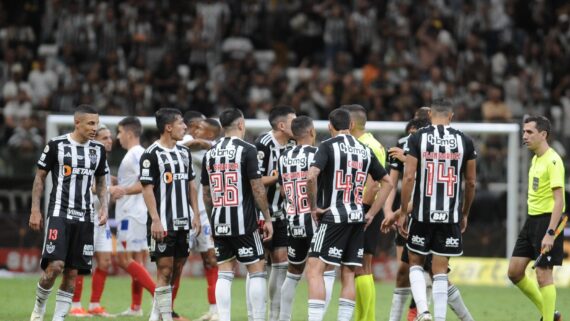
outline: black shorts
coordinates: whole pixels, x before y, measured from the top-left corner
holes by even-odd
[[[276,249],[281,247],[286,248],[288,245],[288,236],[287,232],[288,228],[288,221],[285,219],[279,219],[272,221],[273,229],[273,234],[272,239],[264,243],[268,251],[272,251]]]
[[[376,247],[377,247],[380,235],[380,229],[382,221],[384,217],[384,213],[381,209],[380,212],[376,215],[371,223],[365,231],[364,248],[364,254],[368,254],[372,255],[376,254]],[[363,207],[363,212],[366,214],[369,208]]]
[[[311,242],[311,247],[309,253],[309,257],[317,257],[326,263],[337,266],[341,265],[362,266],[362,262],[364,250],[364,223],[357,223],[353,224],[343,223],[338,223],[326,224],[322,223],[319,227]]]
[[[433,255],[432,254],[428,254],[430,255],[425,256],[425,258],[423,266],[424,271],[429,272],[431,272],[431,268]],[[404,247],[402,252],[401,261],[405,263],[409,264],[409,251],[407,247]]]
[[[442,223],[441,224],[420,222],[410,218],[408,230],[407,248],[411,251],[423,255],[433,254],[447,257],[452,256],[459,256],[463,254],[461,229],[459,223],[446,224]]]
[[[94,224],[91,222],[83,222],[71,220],[60,217],[48,217],[46,224],[47,228],[42,251],[41,268],[45,271],[50,261],[64,261],[66,268],[77,269],[79,274],[91,274],[93,251],[94,253]]]
[[[513,257],[524,257],[532,259],[535,259],[539,256],[543,239],[550,223],[551,213],[533,216],[528,216],[522,229],[520,232],[512,254]],[[565,238],[559,236],[555,240],[552,250],[536,266],[545,267],[558,266],[562,265],[563,257],[563,239]]]
[[[181,230],[179,231],[168,231],[166,237],[160,242],[158,242],[148,234],[147,239],[149,243],[149,252],[151,261],[155,262],[159,258],[164,257],[185,258],[189,256],[189,231],[185,230]]]
[[[288,262],[297,265],[305,263],[306,259],[307,259],[315,226],[310,215],[304,215],[304,224],[295,223],[292,219],[288,220]]]
[[[236,259],[241,263],[248,265],[257,262],[264,257],[264,252],[261,237],[258,230],[253,231],[255,232],[249,234],[231,237],[224,237],[214,236],[214,244],[216,256],[218,264],[224,263],[231,260]]]
[[[402,246],[402,247],[406,245],[407,241],[407,239],[403,237],[400,233],[396,231],[396,233],[395,237],[394,242],[396,246]]]

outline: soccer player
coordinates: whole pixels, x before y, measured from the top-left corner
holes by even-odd
[[[111,264],[112,244],[111,231],[108,223],[100,226],[96,215],[95,217],[94,244],[94,255],[96,263],[96,267],[92,277],[92,281],[91,296],[88,311],[85,311],[81,305],[81,298],[83,286],[83,275],[76,276],[74,295],[72,301],[72,305],[69,314],[76,317],[86,317],[90,316],[111,317],[104,307],[100,306],[100,300],[103,291],[108,271]],[[105,125],[100,124],[96,134],[95,140],[103,144],[107,155],[112,151],[113,140],[111,132]],[[113,192],[113,187],[111,183],[111,176],[107,163],[107,173],[105,177],[109,192]],[[94,207],[97,212],[101,206],[99,199],[95,197],[94,202]]]
[[[553,281],[553,266],[561,266],[563,258],[563,237],[554,238],[555,231],[565,208],[565,189],[564,178],[565,170],[563,161],[556,151],[550,147],[548,141],[551,131],[551,125],[549,120],[542,116],[531,116],[524,119],[523,132],[523,140],[528,149],[535,154],[532,160],[528,176],[528,214],[527,219],[518,237],[509,265],[508,275],[510,279],[536,306],[544,321],[561,320],[560,312],[555,312],[556,298],[556,290]],[[547,254],[537,263],[536,274],[538,285],[533,281],[525,276],[525,270],[529,262],[537,258],[542,250]]]
[[[183,138],[179,143],[184,145],[192,150],[202,150],[211,148],[211,142],[197,137],[197,133],[202,123],[206,118],[202,113],[195,111],[190,110],[184,114],[184,122],[186,123],[187,127],[186,135]]]
[[[207,289],[207,297],[209,304],[209,311],[198,319],[200,321],[205,321],[209,320],[214,321],[219,319],[216,302],[215,294],[215,290],[218,274],[218,267],[215,253],[211,227],[203,200],[202,193],[203,195],[202,186],[200,183],[198,189],[198,208],[200,212],[202,227],[200,235],[192,239],[192,243],[191,250],[195,251],[200,253],[203,262],[204,270],[208,286]],[[210,146],[220,137],[222,128],[217,120],[209,118],[200,122],[197,129],[194,133],[194,138],[207,142]],[[207,150],[192,151],[192,158],[195,166],[197,177],[201,177],[202,161]]]
[[[147,148],[141,157],[140,168],[140,181],[143,186],[143,197],[151,219],[150,231],[151,235],[150,244],[151,259],[157,263],[157,279],[154,300],[156,309],[164,321],[172,321],[172,283],[180,274],[188,256],[189,248],[189,230],[193,228],[197,235],[201,230],[200,216],[191,213],[198,213],[197,202],[197,190],[193,181],[195,177],[189,149],[176,143],[184,137],[186,126],[179,110],[171,108],[161,108],[155,113],[157,126],[160,133],[160,139]],[[155,319],[155,313],[151,312],[151,319]]]
[[[254,146],[244,141],[245,129],[245,121],[240,110],[230,109],[221,113],[220,121],[225,133],[205,155],[203,160],[201,181],[206,212],[211,215],[210,220],[212,225],[216,256],[219,270],[216,288],[216,299],[220,321],[231,321],[231,286],[234,276],[234,265],[235,261],[245,264],[250,276],[250,285],[246,290],[252,306],[253,321],[265,320],[266,280],[264,253],[262,242],[272,238],[273,231],[265,192],[257,162],[257,151]],[[263,241],[259,233],[257,205],[264,216]]]
[[[258,153],[259,168],[262,174],[262,180],[267,189],[267,194],[271,218],[273,222],[274,234],[272,240],[265,244],[268,250],[271,261],[271,271],[269,279],[269,290],[270,306],[269,321],[276,321],[279,316],[279,311],[281,288],[286,276],[288,263],[287,262],[287,224],[283,210],[283,197],[280,192],[281,187],[278,183],[277,167],[279,158],[286,148],[294,146],[293,135],[291,131],[291,122],[296,117],[295,110],[289,106],[277,106],[270,111],[269,120],[272,130],[259,136],[255,143]]]
[[[317,150],[315,143],[316,133],[311,117],[301,116],[294,119],[291,124],[291,130],[298,145],[282,153],[279,162],[279,182],[283,189],[285,196],[284,208],[288,223],[288,269],[286,278],[281,289],[281,296],[279,321],[289,321],[291,317],[291,310],[296,288],[304,270],[313,233],[316,228],[316,222],[312,219],[308,202],[307,187],[308,171]],[[330,300],[332,293],[335,277],[334,266],[330,265],[324,273],[326,296],[326,306]]]
[[[147,238],[147,212],[142,193],[142,186],[139,180],[140,172],[140,159],[145,150],[140,144],[140,137],[142,133],[142,128],[139,118],[128,116],[119,121],[117,138],[121,146],[127,151],[120,164],[117,177],[118,187],[110,193],[116,201],[115,217],[118,223],[117,234],[117,254],[119,266],[131,276],[131,307],[119,315],[124,316],[142,316],[143,312],[141,307],[143,287],[154,297],[155,283],[151,276],[144,266],[144,262],[148,253]]]
[[[308,317],[310,321],[323,319],[325,304],[325,290],[323,276],[326,264],[341,266],[342,288],[339,301],[338,320],[343,321],[351,319],[354,311],[355,287],[354,281],[355,267],[362,266],[365,228],[369,225],[384,203],[392,187],[390,180],[388,175],[372,151],[350,134],[351,119],[348,111],[340,108],[332,111],[329,116],[329,128],[332,138],[322,142],[315,156],[309,171],[308,195],[312,214],[320,219],[321,223],[312,240],[307,267],[307,277],[309,288]],[[378,191],[377,196],[368,212],[364,213],[362,205],[362,192],[368,178],[381,183],[379,191],[376,184],[370,184]],[[320,188],[317,194],[317,176]]]
[[[453,115],[451,102],[446,99],[437,99],[431,105],[431,126],[422,128],[408,138],[400,210],[395,215],[386,217],[382,224],[383,231],[387,231],[398,218],[399,214],[408,212],[408,205],[415,185],[412,215],[409,223],[407,245],[410,267],[409,277],[413,296],[417,306],[418,314],[416,321],[433,320],[428,309],[426,294],[426,281],[424,275],[424,260],[427,255],[433,254],[432,265],[433,283],[434,316],[436,321],[445,320],[447,310],[448,284],[447,274],[449,257],[462,255],[462,233],[466,229],[470,207],[475,193],[476,171],[476,152],[471,139],[463,133],[453,128],[449,125]],[[465,180],[465,191],[460,187]]]
[[[47,300],[58,275],[63,274],[61,284],[57,292],[53,321],[63,321],[71,306],[76,276],[90,273],[92,265],[94,224],[92,217],[97,214],[100,226],[106,225],[108,200],[105,176],[108,172],[104,145],[94,141],[99,123],[99,115],[93,107],[86,105],[81,105],[76,108],[74,115],[74,131],[68,134],[50,139],[38,161],[38,169],[33,183],[31,211],[29,225],[32,230],[39,231],[45,225],[45,233],[41,263],[43,272],[36,289],[36,299],[30,321],[43,321]],[[51,191],[48,209],[45,222],[40,208],[41,198],[44,188],[46,177],[50,171],[52,175],[53,187]],[[91,186],[95,179],[95,193],[99,199],[101,206],[96,214],[94,213]]]
[[[355,282],[356,286],[355,321],[366,320],[376,320],[375,311],[376,295],[374,279],[372,272],[372,261],[378,242],[380,226],[384,214],[380,214],[375,216],[369,227],[365,230],[364,245],[364,254],[362,267],[356,267],[355,272],[356,277]],[[351,135],[357,138],[359,142],[370,148],[382,166],[385,167],[386,157],[386,153],[384,148],[380,142],[370,133],[365,132],[365,127],[367,119],[367,113],[365,108],[360,105],[345,105],[340,107],[349,111],[352,123],[353,123],[350,131]],[[365,187],[362,207],[366,213],[374,200],[374,193],[369,193],[370,189]],[[368,182],[375,183],[372,180]]]

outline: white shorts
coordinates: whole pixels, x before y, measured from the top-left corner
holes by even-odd
[[[210,224],[204,210],[201,214],[201,222],[202,224],[201,233],[196,237],[192,231],[190,234],[190,243],[191,241],[190,247],[192,251],[197,252],[206,252],[210,249],[214,249],[214,242],[212,237],[212,233]]]
[[[117,230],[117,251],[124,252],[139,252],[148,250],[147,241],[147,228],[146,224],[141,223],[132,217],[128,217],[121,220],[118,225]]]
[[[94,225],[94,252],[112,252],[113,250],[112,240],[112,236],[110,228],[107,222],[104,226],[100,226],[97,224]]]

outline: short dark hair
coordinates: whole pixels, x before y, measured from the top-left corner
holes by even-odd
[[[158,130],[161,134],[164,133],[165,128],[167,124],[171,124],[176,120],[176,116],[178,116],[182,117],[182,113],[178,109],[172,108],[162,107],[164,108],[160,108],[155,114],[155,117]]]
[[[422,119],[429,119],[430,117],[429,113],[430,113],[431,108],[426,106],[423,106],[416,110],[415,114],[415,118]]]
[[[293,120],[291,124],[291,129],[294,136],[294,137],[299,138],[305,136],[310,128],[314,127],[313,123],[313,119],[307,116],[299,116],[294,119]]]
[[[236,108],[234,108],[223,111],[220,116],[220,122],[221,126],[225,129],[230,127],[233,125],[234,121],[240,118],[244,117],[242,111]]]
[[[438,99],[433,100],[431,105],[431,109],[432,113],[443,114],[448,114],[453,112],[453,104],[451,100],[446,98],[436,98]]]
[[[205,116],[201,113],[197,111],[191,110],[185,113],[183,118],[184,118],[185,125],[186,124],[188,124],[198,118],[198,119],[202,120],[205,119]]]
[[[351,119],[354,121],[356,126],[362,128],[360,129],[364,129],[367,119],[367,110],[361,105],[356,104],[352,104],[350,105],[342,105],[340,108],[347,110],[351,115]],[[357,116],[355,117],[352,116]]]
[[[133,133],[136,137],[140,137],[142,133],[142,126],[140,121],[137,117],[131,116],[130,116],[123,118],[118,124],[119,127],[120,125],[124,129]]]
[[[329,116],[329,120],[334,129],[338,131],[342,130],[346,130],[350,129],[350,120],[351,122],[350,113],[345,109],[339,108],[332,110]]]
[[[98,114],[98,112],[93,106],[85,104],[81,104],[83,105],[80,105],[75,108],[74,115],[83,114]]]
[[[270,110],[269,119],[270,124],[273,129],[276,129],[279,118],[284,117],[285,117],[290,114],[296,114],[294,109],[289,106],[283,105],[281,106],[277,106]]]
[[[410,120],[406,126],[406,130],[405,128],[406,133],[410,133],[409,132],[412,128],[419,129],[430,125],[431,124],[429,120],[430,119],[422,118],[415,118],[411,120]]]
[[[524,123],[527,124],[525,123],[535,122],[538,132],[546,131],[547,135],[547,139],[550,135],[551,131],[551,123],[547,117],[536,115],[531,115],[533,116],[529,116],[524,119]]]
[[[222,128],[219,121],[215,119],[211,118],[208,118],[204,120],[204,122],[215,129],[215,136],[219,138]]]

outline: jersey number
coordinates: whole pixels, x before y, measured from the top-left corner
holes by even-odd
[[[56,229],[49,229],[48,232],[48,239],[51,240],[57,240],[58,232],[58,230]]]
[[[357,172],[354,183],[355,183],[354,188],[352,184],[352,174],[344,175],[344,171],[340,170],[335,171],[335,189],[343,192],[343,203],[350,203],[350,199],[352,190],[354,189],[354,196],[354,200],[355,204],[362,204],[362,192],[364,188],[364,183],[366,179],[366,174],[363,172]]]
[[[433,183],[435,178],[437,183],[446,183],[446,189],[448,197],[454,197],[455,193],[455,186],[457,182],[457,176],[455,173],[455,166],[449,166],[446,171],[445,163],[438,163],[437,173],[437,177],[435,177],[435,168],[436,164],[431,161],[426,162],[427,173],[427,177],[426,196],[433,196]]]
[[[310,212],[310,208],[309,203],[307,192],[307,181],[288,181],[284,182],[283,186],[288,202],[287,210],[287,214],[299,214],[306,213]]]
[[[215,207],[230,206],[239,206],[238,192],[238,188],[237,184],[238,180],[238,172],[226,172],[224,173],[210,173],[210,181],[212,188],[212,202]]]

